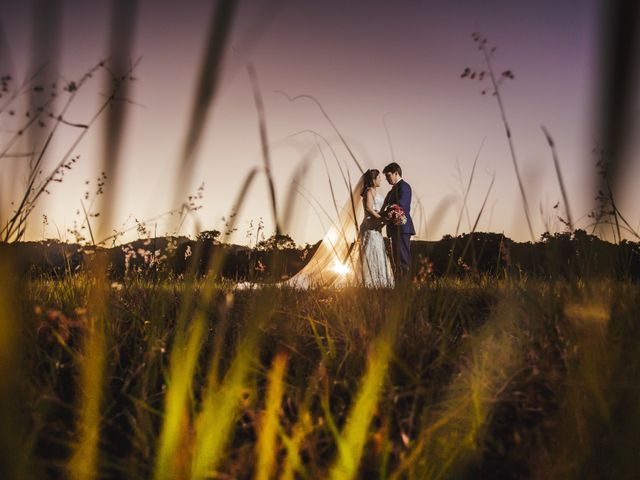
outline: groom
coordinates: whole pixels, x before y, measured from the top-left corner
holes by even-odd
[[[403,209],[407,219],[406,223],[402,225],[396,225],[387,221],[387,236],[391,239],[392,253],[393,256],[396,280],[406,280],[409,274],[411,258],[410,255],[410,236],[415,235],[415,231],[412,219],[410,215],[410,210],[412,195],[412,191],[410,185],[402,179],[402,169],[397,163],[393,162],[388,165],[383,169],[383,173],[387,181],[392,187],[384,201],[382,209],[383,212],[388,209],[391,205],[396,204]]]

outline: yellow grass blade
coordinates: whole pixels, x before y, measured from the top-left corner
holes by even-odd
[[[171,355],[169,376],[165,402],[165,416],[159,439],[159,444],[154,473],[154,480],[169,480],[175,478],[175,461],[182,433],[187,410],[192,381],[204,333],[204,323],[200,319],[194,322],[186,339],[181,332],[177,332],[177,337]]]
[[[20,379],[20,364],[18,354],[20,350],[20,335],[18,335],[16,317],[15,313],[17,309],[15,303],[18,293],[17,283],[15,279],[15,273],[7,254],[0,251],[0,426],[0,477],[11,479],[28,478],[26,461],[31,453],[25,447],[25,443],[22,436],[25,418],[21,418],[21,407],[18,402],[18,384],[24,379]]]
[[[272,477],[275,455],[277,448],[277,441],[276,436],[279,423],[279,414],[284,388],[283,381],[286,370],[288,359],[285,354],[278,354],[274,359],[272,367],[269,375],[269,385],[265,404],[266,408],[258,432],[258,439],[256,451],[257,459],[256,480],[267,480]]]
[[[99,256],[94,259],[90,266],[88,301],[90,312],[87,321],[84,341],[79,359],[80,376],[78,385],[79,393],[76,426],[77,443],[67,466],[70,479],[86,480],[99,477],[98,467],[100,434],[102,417],[102,407],[105,378],[107,378],[107,325],[109,320],[107,305],[109,294],[109,287],[107,281],[107,257]]]
[[[288,437],[281,433],[281,437],[287,453],[280,480],[293,480],[295,472],[300,470],[302,464],[299,452],[301,443],[305,436],[311,429],[312,420],[308,411],[305,409],[300,412],[299,419],[293,429],[292,437]]]
[[[191,470],[191,478],[196,479],[211,478],[221,459],[230,436],[231,430],[236,418],[237,411],[241,405],[242,395],[246,390],[246,382],[250,369],[250,364],[258,346],[258,330],[252,326],[239,347],[232,364],[220,388],[209,388],[204,397],[202,409],[196,421],[196,433]]]
[[[497,393],[521,365],[522,358],[517,349],[517,340],[519,332],[518,319],[524,314],[505,301],[494,317],[487,322],[471,343],[472,354],[469,365],[464,366],[447,389],[446,395],[440,411],[435,413],[432,421],[421,429],[420,436],[411,452],[390,478],[403,478],[407,475],[425,479],[448,478],[456,478],[456,467],[463,468],[478,451],[479,440],[484,433]]]
[[[338,450],[339,454],[330,474],[330,479],[350,479],[356,477],[367,437],[370,424],[378,404],[379,397],[386,377],[393,343],[389,336],[382,334],[374,343],[366,373],[363,378],[362,384],[350,412],[340,439],[338,441]]]
[[[313,420],[310,411],[312,401],[323,378],[327,376],[326,367],[322,360],[316,370],[315,374],[311,378],[302,403],[299,410],[298,421],[293,425],[290,438],[281,431],[281,437],[287,453],[281,475],[279,480],[293,480],[296,472],[304,474],[303,468],[299,452],[301,443],[305,437],[313,428]],[[307,475],[302,476],[307,477]]]
[[[78,443],[68,465],[69,477],[78,480],[95,478],[97,474],[98,446],[99,441],[101,416],[100,412],[102,385],[104,365],[104,336],[101,326],[93,325],[93,332],[89,334],[82,360],[83,364],[80,383],[82,390],[78,418]]]

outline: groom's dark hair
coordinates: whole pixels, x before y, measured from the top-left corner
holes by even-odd
[[[398,173],[401,177],[402,175],[402,170],[400,166],[400,165],[395,162],[393,162],[389,164],[383,169],[383,173]]]

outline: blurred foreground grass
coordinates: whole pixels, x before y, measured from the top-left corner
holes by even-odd
[[[96,313],[92,278],[83,274],[55,281],[45,279],[26,281],[10,300],[14,312],[2,337],[20,348],[7,354],[2,386],[6,413],[21,408],[1,434],[8,468],[32,478],[135,478],[632,478],[640,466],[636,453],[640,429],[639,336],[640,288],[637,284],[608,281],[549,282],[525,280],[435,280],[390,291],[359,289],[298,291],[282,288],[239,290],[232,283],[132,280],[110,285]],[[87,405],[99,406],[98,426],[86,424]],[[91,435],[96,436],[95,452],[86,453]]]
[[[265,478],[636,478],[640,468],[640,362],[639,337],[640,289],[637,284],[603,280],[527,281],[484,277],[462,280],[437,280],[384,292],[361,289],[295,291],[270,287],[239,291],[234,284],[197,280],[174,281],[129,279],[108,285],[106,262],[58,281],[21,279],[9,253],[0,253],[0,478],[153,478],[158,479]],[[47,112],[53,120],[47,136],[34,135],[32,162],[21,166],[29,178],[18,202],[0,205],[5,219],[0,236],[5,241],[23,239],[30,214],[49,185],[75,163],[74,149],[102,111],[108,111],[101,162],[99,193],[107,176],[116,182],[127,102],[112,102],[125,97],[136,63],[129,61],[137,2],[114,1],[107,86],[111,93],[87,124],[71,125],[82,130],[69,150],[47,174],[40,168],[50,141],[83,82],[107,65],[102,60],[77,81],[67,83],[65,106],[54,115],[46,102],[30,101],[39,109],[25,129]],[[615,226],[614,239],[621,243],[624,229],[639,237],[617,208],[613,194],[620,173],[631,110],[637,34],[637,3],[612,0],[606,49],[601,113],[603,156],[597,225]],[[216,97],[223,58],[237,2],[223,0],[212,11],[197,88],[181,156],[174,203],[178,205],[192,176],[208,110]],[[49,14],[60,9],[38,1],[35,18],[47,20],[38,25],[32,63],[38,67],[59,35]],[[280,218],[276,206],[264,110],[254,71],[252,76],[265,169],[277,233]],[[528,223],[533,238],[525,192],[497,82],[492,78]],[[110,232],[111,205],[115,195],[109,188],[103,198],[97,243]],[[553,156],[570,231],[572,222],[551,135],[543,129]],[[252,170],[242,185],[230,219],[235,217],[258,170]],[[299,95],[316,103],[359,168],[361,164],[315,97]],[[493,73],[484,39],[475,36],[492,77]],[[25,130],[20,126],[0,155],[2,159]],[[224,254],[212,258],[209,270],[219,274]],[[92,243],[96,244],[89,222],[91,210],[84,212]],[[186,203],[180,217],[192,207]]]

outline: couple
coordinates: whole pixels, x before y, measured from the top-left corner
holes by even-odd
[[[336,221],[332,224],[307,264],[296,274],[280,284],[300,289],[323,287],[342,288],[347,286],[360,285],[375,288],[389,288],[408,276],[410,263],[410,238],[415,232],[410,214],[411,194],[411,187],[403,180],[401,167],[396,163],[391,163],[384,168],[383,173],[392,188],[384,200],[378,193],[378,188],[382,182],[379,170],[369,170],[363,175],[340,212]],[[381,230],[386,223],[387,235],[391,241],[395,280]],[[361,207],[365,210],[364,221],[359,222]]]
[[[381,173],[375,169],[368,170],[363,176],[362,200],[365,213],[364,219],[360,226],[360,258],[362,265],[363,282],[365,287],[382,288],[394,286],[394,277],[382,234],[381,229],[385,224],[387,235],[391,242],[393,263],[396,282],[408,278],[410,267],[410,237],[416,234],[410,214],[410,209],[412,193],[410,185],[402,179],[402,168],[394,162],[386,166],[382,172],[392,188],[384,199],[377,191],[381,184]]]

